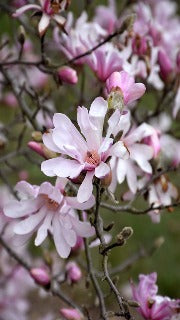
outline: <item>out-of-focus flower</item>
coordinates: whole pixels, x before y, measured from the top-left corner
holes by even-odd
[[[33,268],[30,270],[30,274],[31,276],[35,281],[36,282],[41,285],[46,286],[50,284],[50,277],[46,269],[44,268]]]
[[[112,170],[112,182],[109,188],[111,192],[115,192],[116,182],[122,183],[126,178],[129,187],[132,193],[136,193],[138,186],[138,182],[137,177],[143,171],[150,174],[152,173],[152,168],[149,162],[153,156],[153,148],[150,146],[143,143],[143,139],[149,136],[153,135],[154,131],[153,127],[145,123],[141,124],[139,127],[130,129],[131,124],[130,117],[130,112],[121,116],[120,120],[115,129],[113,133],[116,137],[117,132],[122,130],[122,134],[120,139],[126,147],[130,156],[125,159],[121,159],[117,157],[113,157],[110,162]]]
[[[154,132],[149,136],[143,139],[143,142],[148,145],[152,147],[154,152],[154,157],[155,159],[158,155],[161,149],[160,136],[160,132],[157,131],[159,130],[154,129]]]
[[[96,7],[96,10],[94,20],[97,23],[104,29],[107,30],[108,33],[112,33],[114,30],[117,24],[116,8],[114,0],[109,0],[108,3],[109,4],[108,6],[100,5]],[[106,17],[106,19],[103,18]]]
[[[138,303],[139,301],[140,306],[138,310],[142,316],[146,319],[151,320],[169,320],[176,312],[176,307],[179,302],[179,300],[172,300],[168,297],[163,297],[159,295],[157,295],[158,289],[157,284],[156,286],[157,276],[156,272],[155,272],[148,275],[139,275],[139,283],[137,287],[132,283],[132,289],[133,297]]]
[[[153,223],[159,223],[160,221],[161,215],[161,211],[157,209],[153,209],[159,206],[170,206],[172,202],[172,198],[173,199],[177,200],[178,196],[178,191],[176,187],[171,183],[165,175],[161,175],[160,177],[151,184],[149,186],[147,192],[147,199],[149,203],[149,204],[152,208],[152,210],[147,214],[151,217]],[[141,190],[148,182],[151,177],[150,175],[146,175],[146,176],[139,180],[138,185]],[[171,210],[171,208],[168,209]]]
[[[102,39],[107,35],[107,31],[104,30],[98,23],[94,22],[87,22],[88,17],[86,12],[83,12],[80,17],[76,21],[74,29],[73,26],[73,15],[70,11],[67,18],[66,27],[68,34],[67,36],[64,32],[59,35],[59,28],[56,28],[54,32],[54,38],[57,48],[61,51],[66,55],[68,59],[72,59],[84,53],[89,49],[91,49],[95,45]],[[83,57],[73,62],[76,64],[82,64],[86,62],[86,57]]]
[[[83,320],[84,317],[82,315],[77,309],[68,309],[62,308],[61,310],[60,308],[60,313],[65,319],[70,320]]]
[[[127,105],[138,99],[144,94],[146,89],[144,84],[140,83],[135,83],[134,77],[130,76],[127,72],[123,71],[119,72],[113,72],[106,82],[106,87],[109,94],[112,91],[119,90],[122,96],[125,105]]]
[[[79,282],[82,277],[82,273],[80,268],[77,264],[76,262],[70,261],[72,262],[68,262],[66,266],[67,280],[71,283],[75,283]]]
[[[162,50],[159,50],[158,55],[158,60],[160,68],[160,74],[162,78],[164,81],[168,80],[173,70],[172,62],[171,61],[168,56],[166,52]]]
[[[44,241],[48,234],[48,230],[52,234],[57,251],[62,258],[67,258],[72,248],[76,244],[77,236],[86,237],[91,237],[94,233],[94,229],[89,222],[81,222],[78,217],[76,211],[73,209],[85,210],[91,208],[94,204],[94,198],[92,195],[87,202],[80,204],[75,197],[64,196],[64,189],[67,182],[66,179],[58,179],[54,188],[54,186],[47,182],[42,183],[41,186],[33,186],[23,180],[16,185],[16,190],[20,193],[22,201],[11,201],[5,206],[4,211],[7,216],[16,219],[21,219],[21,221],[16,223],[14,227],[14,233],[20,237],[22,237],[22,241],[26,241],[31,237],[33,233],[37,231],[37,235],[35,239],[35,245],[38,246]]]
[[[69,2],[68,0],[59,1],[53,0],[54,1],[46,0],[39,0],[40,4],[40,5],[35,4],[31,4],[25,5],[18,9],[16,11],[13,15],[13,17],[18,17],[25,12],[29,10],[35,10],[35,12],[39,12],[42,13],[42,16],[38,26],[38,30],[41,37],[44,35],[50,23],[51,19],[55,21],[58,25],[63,26],[65,25],[66,19],[62,16],[58,14],[65,10]]]
[[[73,85],[77,83],[78,81],[78,79],[77,72],[73,69],[67,66],[63,66],[65,67],[61,67],[58,71],[58,75],[61,82],[62,81],[64,83],[71,84]]]
[[[78,107],[77,120],[84,138],[66,115],[59,113],[54,115],[53,121],[55,128],[48,133],[43,134],[43,141],[47,148],[63,155],[67,155],[70,159],[59,157],[42,162],[41,170],[48,176],[56,176],[67,177],[71,179],[75,179],[82,173],[85,177],[79,188],[77,196],[78,201],[82,203],[91,197],[93,189],[93,180],[94,176],[97,178],[102,179],[110,174],[110,167],[106,162],[110,156],[117,156],[121,158],[127,157],[127,150],[122,141],[114,142],[114,140],[110,137],[120,118],[120,111],[116,110],[108,120],[108,126],[106,136],[103,138],[103,129],[104,119],[109,106],[103,98],[98,97],[93,102],[89,111],[83,107]]]
[[[3,186],[3,188],[1,185],[0,190],[0,233],[1,233],[6,224],[11,220],[9,218],[5,216],[4,211],[4,207],[7,203],[13,199],[13,197],[10,193],[7,187]]]

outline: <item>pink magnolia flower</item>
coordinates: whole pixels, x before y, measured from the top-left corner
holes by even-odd
[[[7,204],[4,209],[6,216],[16,219],[20,219],[22,221],[16,223],[14,227],[14,233],[20,237],[22,237],[22,241],[26,241],[31,237],[33,233],[37,231],[37,234],[35,240],[35,245],[38,246],[45,240],[48,234],[48,230],[52,234],[57,251],[62,258],[67,258],[72,248],[76,244],[77,236],[88,237],[94,235],[94,229],[89,222],[81,222],[76,213],[75,209],[83,210],[91,208],[94,204],[94,198],[92,195],[87,202],[80,204],[75,197],[69,197],[64,195],[64,189],[67,182],[66,179],[58,179],[56,183],[55,187],[46,181],[39,186],[33,186],[23,180],[16,185],[16,189],[21,195],[21,200],[19,201],[14,200]]]
[[[38,26],[38,29],[40,36],[43,36],[47,29],[50,23],[51,19],[55,21],[58,25],[63,26],[64,26],[66,19],[60,15],[58,14],[61,12],[66,9],[66,7],[68,4],[68,0],[58,1],[43,0],[39,0],[40,4],[41,5],[34,4],[30,4],[22,6],[21,8],[17,9],[13,15],[13,17],[18,17],[25,12],[29,10],[33,10],[33,9],[37,12],[41,12],[42,16]]]
[[[75,263],[77,262],[70,261],[72,262],[67,263],[66,267],[67,279],[70,283],[75,283],[79,282],[82,277],[82,273],[80,267]]]
[[[125,105],[129,104],[138,99],[144,94],[146,89],[144,84],[140,83],[135,83],[134,77],[130,76],[127,72],[123,71],[119,72],[113,72],[106,82],[106,87],[109,94],[112,90],[120,90],[123,98],[124,102]]]
[[[120,54],[113,44],[109,43],[108,43],[94,51],[93,52],[90,56],[86,57],[86,62],[92,70],[93,70],[100,81],[105,82],[107,79],[114,71],[118,71],[122,70],[122,59]]]
[[[139,306],[138,310],[142,316],[146,319],[151,320],[170,320],[173,315],[177,311],[175,310],[177,303],[178,305],[178,301],[172,300],[170,298],[157,295],[158,289],[157,284],[156,286],[157,276],[156,272],[155,272],[148,275],[142,275],[142,273],[139,277],[139,283],[137,287],[136,288],[132,282],[132,289],[133,297],[136,301],[140,303],[140,308]]]
[[[81,313],[76,309],[70,309],[62,308],[61,310],[60,308],[60,313],[65,319],[70,320],[83,320],[83,317]]]
[[[120,116],[120,111],[117,109],[109,119],[107,132],[105,137],[102,136],[104,120],[108,107],[108,103],[102,98],[98,96],[91,105],[89,112],[85,107],[79,107],[77,113],[77,121],[83,135],[82,136],[67,116],[60,113],[54,115],[53,121],[55,128],[47,133],[43,134],[43,141],[46,147],[51,150],[62,154],[62,155],[70,157],[68,159],[64,157],[59,157],[42,162],[41,170],[48,176],[54,176],[67,177],[71,179],[78,178],[81,172],[85,177],[78,191],[77,198],[80,203],[88,200],[91,197],[93,189],[93,180],[94,176],[97,178],[102,179],[106,177],[110,174],[110,166],[106,163],[111,156],[115,155],[123,158],[126,153],[126,149],[122,141],[114,143],[113,139],[110,138],[111,134],[119,120]]]
[[[113,0],[109,0],[108,2],[108,6],[101,5],[97,6],[96,10],[95,15],[94,21],[99,24],[102,28],[108,31],[108,33],[112,33],[115,29],[117,22],[116,10],[115,1]],[[106,19],[103,18],[106,17]]]
[[[72,59],[77,56],[84,53],[89,49],[90,49],[95,45],[102,39],[107,35],[107,31],[104,30],[98,23],[94,22],[87,22],[88,17],[86,12],[84,11],[81,15],[76,21],[74,28],[73,25],[73,14],[70,12],[67,17],[66,28],[68,35],[64,33],[59,34],[59,28],[56,28],[54,32],[54,39],[58,49],[64,53],[68,59]],[[86,57],[83,57],[73,62],[76,64],[84,64],[86,61]]]
[[[134,129],[132,127],[130,131],[131,124],[130,119],[130,113],[125,113],[127,114],[121,116],[120,120],[113,133],[115,137],[119,130],[123,132],[120,140],[126,148],[127,152],[127,157],[123,159],[117,157],[113,157],[110,162],[111,162],[112,173],[113,177],[112,182],[109,188],[111,192],[115,192],[116,182],[122,183],[126,178],[129,187],[132,193],[136,193],[138,187],[138,183],[137,176],[141,175],[142,171],[151,174],[152,172],[152,168],[149,162],[153,157],[153,148],[150,146],[142,142],[145,137],[151,136],[154,132],[154,128],[149,125],[145,123]]]

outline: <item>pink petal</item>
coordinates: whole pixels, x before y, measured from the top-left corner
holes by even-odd
[[[95,168],[95,176],[98,178],[103,178],[110,172],[110,168],[106,163],[102,162]]]
[[[94,171],[91,171],[87,172],[85,177],[82,183],[79,188],[77,196],[77,200],[81,203],[85,202],[86,201],[91,197],[93,189],[93,183],[92,183],[94,175]]]
[[[12,16],[14,17],[18,17],[26,11],[29,10],[33,9],[40,10],[41,12],[41,7],[38,5],[28,4],[30,5],[26,5],[16,10],[15,13],[14,12]]]
[[[51,224],[51,223],[53,216],[50,212],[45,218],[43,223],[39,229],[38,230],[37,235],[35,239],[35,245],[37,246],[41,245],[43,241],[44,241],[48,234],[48,230],[50,230]]]
[[[16,218],[24,217],[25,216],[33,213],[38,210],[38,205],[37,201],[30,199],[28,200],[23,200],[19,201],[13,200],[7,205],[4,208],[4,213],[7,217]]]
[[[71,248],[68,244],[64,238],[63,234],[62,233],[62,228],[60,224],[58,216],[56,214],[56,217],[55,215],[52,223],[53,229],[54,244],[55,242],[56,249],[59,255],[63,258],[67,258],[69,256],[71,249]]]
[[[93,207],[95,203],[95,199],[93,195],[89,198],[89,200],[83,203],[79,203],[77,200],[77,197],[66,197],[66,200],[69,206],[70,205],[72,208],[80,210],[85,210],[89,209]]]
[[[66,20],[63,16],[59,15],[57,15],[57,14],[53,16],[53,20],[55,20],[55,22],[59,24],[61,26],[63,26],[65,24]]]
[[[127,149],[122,141],[119,141],[113,145],[109,151],[109,154],[113,156],[115,156],[121,158],[125,160],[129,159],[130,154],[129,153],[128,149]]]
[[[43,142],[46,147],[50,150],[54,152],[60,153],[61,151],[58,147],[54,142],[52,136],[52,130],[48,130],[51,132],[47,133],[44,133],[43,136]]]
[[[15,190],[22,194],[26,196],[32,197],[36,197],[38,192],[38,188],[36,188],[32,185],[25,181],[21,181],[17,183],[15,187]]]
[[[39,23],[38,28],[39,33],[41,37],[43,36],[47,29],[50,23],[51,17],[44,13],[43,14]]]
[[[94,227],[91,226],[89,222],[83,222],[79,220],[76,218],[72,218],[73,229],[75,230],[78,236],[85,237],[85,238],[93,236],[95,232],[94,231]]]
[[[150,147],[146,145],[142,144],[134,144],[129,148],[130,154],[131,159],[134,159],[143,171],[147,172],[148,173],[152,173],[152,168],[148,160],[152,159],[153,155],[153,149]]]
[[[18,223],[16,225],[14,228],[14,232],[17,234],[21,235],[27,234],[33,231],[38,225],[42,220],[46,214],[46,211],[44,207],[41,209],[40,209],[38,213],[32,215]]]

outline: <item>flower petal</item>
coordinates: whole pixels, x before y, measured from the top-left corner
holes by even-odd
[[[103,178],[110,172],[110,168],[106,163],[102,162],[95,168],[95,176],[98,178]]]
[[[15,11],[12,16],[14,17],[18,17],[24,13],[25,12],[32,9],[40,10],[41,12],[41,7],[38,5],[28,4],[30,5],[25,5]]]
[[[39,23],[38,28],[39,33],[41,37],[44,35],[50,23],[51,18],[50,17],[50,16],[45,13],[44,12]]]
[[[93,183],[92,183],[94,175],[94,170],[92,171],[87,172],[85,177],[82,183],[79,188],[77,196],[77,200],[81,203],[85,202],[86,201],[91,197],[93,189]]]
[[[14,229],[14,233],[21,235],[27,234],[33,231],[38,225],[42,220],[46,214],[46,211],[44,207],[42,207],[39,211],[38,213],[34,214],[23,220],[15,225]]]
[[[62,231],[62,228],[60,224],[58,216],[56,215],[53,220],[52,222],[53,230],[54,244],[55,242],[56,249],[59,255],[63,258],[67,258],[69,256],[71,249],[71,248],[68,244],[64,238]]]

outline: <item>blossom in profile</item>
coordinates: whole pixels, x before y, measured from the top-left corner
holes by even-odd
[[[146,88],[144,84],[140,83],[135,83],[134,77],[130,75],[125,71],[120,71],[122,72],[113,72],[110,76],[106,81],[106,87],[108,94],[112,91],[119,90],[122,95],[125,106],[140,98],[145,92]]]
[[[155,272],[148,275],[142,275],[144,274],[139,275],[139,283],[136,287],[133,283],[131,285],[132,289],[133,297],[140,305],[141,306],[137,309],[140,313],[144,318],[144,319],[153,320],[168,320],[172,318],[175,313],[176,315],[176,310],[178,310],[179,300],[172,300],[168,297],[164,297],[157,294],[158,290],[158,286],[156,285],[157,277],[157,273]]]
[[[71,249],[76,243],[78,236],[85,237],[91,237],[94,233],[94,229],[89,222],[83,222],[79,220],[75,209],[84,210],[91,208],[94,204],[94,198],[92,195],[88,201],[82,204],[78,202],[76,197],[69,197],[65,195],[65,191],[66,179],[58,179],[55,186],[53,186],[47,182],[42,183],[40,186],[35,186],[23,181],[19,182],[16,186],[16,190],[21,196],[21,201],[14,200],[9,202],[4,208],[5,215],[18,220],[14,227],[14,233],[20,237],[22,237],[22,242],[28,240],[36,231],[35,245],[38,246],[45,240],[49,231],[52,235],[57,251],[62,258],[66,258],[69,256]]]
[[[58,25],[63,26],[65,25],[66,19],[62,16],[58,13],[60,13],[65,10],[69,3],[69,1],[67,0],[58,1],[54,0],[53,1],[47,0],[39,0],[40,4],[41,5],[34,4],[30,4],[24,5],[18,9],[13,13],[13,17],[18,17],[28,10],[35,10],[35,13],[41,13],[42,15],[38,26],[38,30],[41,37],[44,35],[50,23],[51,19],[55,21]]]
[[[107,123],[107,128],[106,135],[103,137],[103,131],[104,121],[108,108],[108,103],[101,97],[97,97],[91,105],[89,112],[85,107],[79,107],[77,113],[77,121],[82,134],[79,132],[71,121],[66,115],[59,113],[55,114],[53,119],[54,127],[56,127],[43,135],[43,142],[47,148],[63,155],[43,162],[40,169],[48,176],[53,177],[53,176],[66,177],[73,180],[79,177],[82,182],[78,190],[77,197],[78,201],[82,203],[86,201],[91,197],[93,189],[93,182],[94,178],[103,179],[109,175],[111,175],[110,167],[108,161],[111,156],[118,156],[120,159],[128,156],[127,150],[122,141],[115,142],[111,135],[114,129],[118,123],[121,116],[119,110],[116,110],[109,119]],[[68,155],[68,158],[63,157]]]

